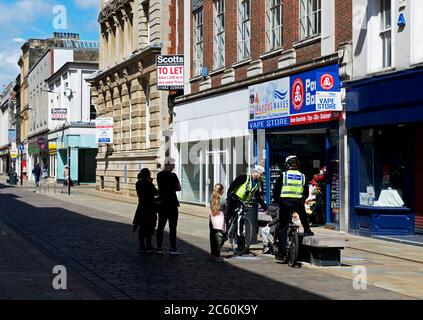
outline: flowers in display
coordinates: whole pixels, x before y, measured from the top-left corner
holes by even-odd
[[[306,211],[308,215],[316,215],[318,208],[322,205],[324,200],[323,193],[327,179],[327,171],[325,166],[321,168],[319,173],[314,175],[310,183],[311,186],[309,192],[309,196],[306,201]]]

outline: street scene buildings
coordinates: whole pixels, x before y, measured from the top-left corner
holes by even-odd
[[[101,0],[90,8],[93,19],[69,24],[73,30],[54,28],[42,37],[29,34],[15,39],[19,44],[14,74],[10,74],[0,93],[0,203],[0,230],[7,230],[9,247],[20,244],[30,253],[33,245],[57,242],[53,255],[81,278],[66,298],[135,299],[239,299],[241,290],[251,299],[337,299],[423,299],[422,275],[423,251],[423,111],[423,1],[381,0]],[[286,186],[302,200],[301,206],[314,233],[307,236],[301,223],[298,258],[303,266],[294,277],[266,254],[263,235],[271,219],[268,206],[282,209]],[[244,280],[236,290],[228,285],[218,286],[211,281],[221,275],[205,261],[214,237],[230,231],[229,216],[225,215],[225,229],[213,228],[213,216],[218,212],[233,209],[232,196],[250,204],[252,209],[246,215],[251,225],[251,248],[238,255],[228,239],[222,250],[223,256],[229,272],[225,277],[229,284],[232,274]],[[169,220],[169,235],[177,234],[178,251],[170,238],[170,254],[183,253],[181,264],[162,254],[161,243],[149,251],[160,252],[139,263],[136,249],[138,238],[130,230],[136,210],[154,211],[152,233]],[[354,283],[357,265],[366,268],[368,289],[360,291]],[[89,7],[68,4],[68,19]],[[39,272],[45,276],[44,264],[50,264],[40,248]],[[115,276],[128,267],[141,269],[117,280]],[[193,290],[190,294],[178,287],[174,276]],[[300,167],[290,168],[288,159],[295,154]],[[86,285],[92,271],[101,284]],[[168,275],[157,259],[159,255],[172,270]],[[166,207],[169,191],[172,187],[172,210]],[[46,226],[60,223],[56,235]],[[288,236],[276,228],[274,239]],[[227,198],[227,210],[215,203]],[[231,195],[226,192],[246,176]],[[138,180],[149,186],[148,197]],[[15,263],[26,264],[25,253]],[[177,215],[162,214],[165,207]],[[275,289],[283,283],[286,294]],[[168,175],[159,183],[161,171]],[[278,182],[285,187],[275,193]],[[208,268],[209,275],[204,275],[200,268]],[[71,261],[81,261],[81,270]],[[27,235],[20,239],[19,228]],[[292,183],[300,179],[300,189]],[[260,197],[267,207],[258,205]],[[153,201],[156,190],[160,197]]]

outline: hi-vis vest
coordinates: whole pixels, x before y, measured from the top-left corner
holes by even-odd
[[[302,173],[297,170],[289,170],[283,173],[283,182],[281,191],[280,198],[297,198],[299,199],[303,197],[304,188],[305,184],[305,177]]]
[[[246,202],[250,202],[252,198],[252,195],[255,193],[259,186],[257,182],[253,187],[252,175],[248,175],[245,183],[238,187],[236,191],[235,190],[235,195],[242,201]]]

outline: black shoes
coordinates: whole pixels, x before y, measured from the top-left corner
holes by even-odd
[[[276,255],[275,258],[276,263],[278,263],[282,264],[287,263],[287,256],[283,255]]]

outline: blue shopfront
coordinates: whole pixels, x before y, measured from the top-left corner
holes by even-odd
[[[362,235],[402,235],[413,234],[423,226],[423,204],[422,200],[423,156],[423,69],[415,69],[345,84],[346,96],[347,124],[350,160],[350,232]]]
[[[311,222],[317,224],[335,223],[339,228],[341,216],[341,194],[339,156],[339,128],[340,112],[342,108],[340,88],[340,82],[337,65],[327,65],[322,67],[257,84],[249,87],[250,120],[248,125],[254,136],[254,160],[267,168],[263,185],[263,192],[268,204],[273,201],[273,186],[283,170],[285,158],[289,155],[294,154],[300,158],[302,165],[302,171],[311,185],[315,176],[324,176],[324,182],[319,183],[319,191],[310,195],[315,200],[312,206],[306,209],[310,215]]]

